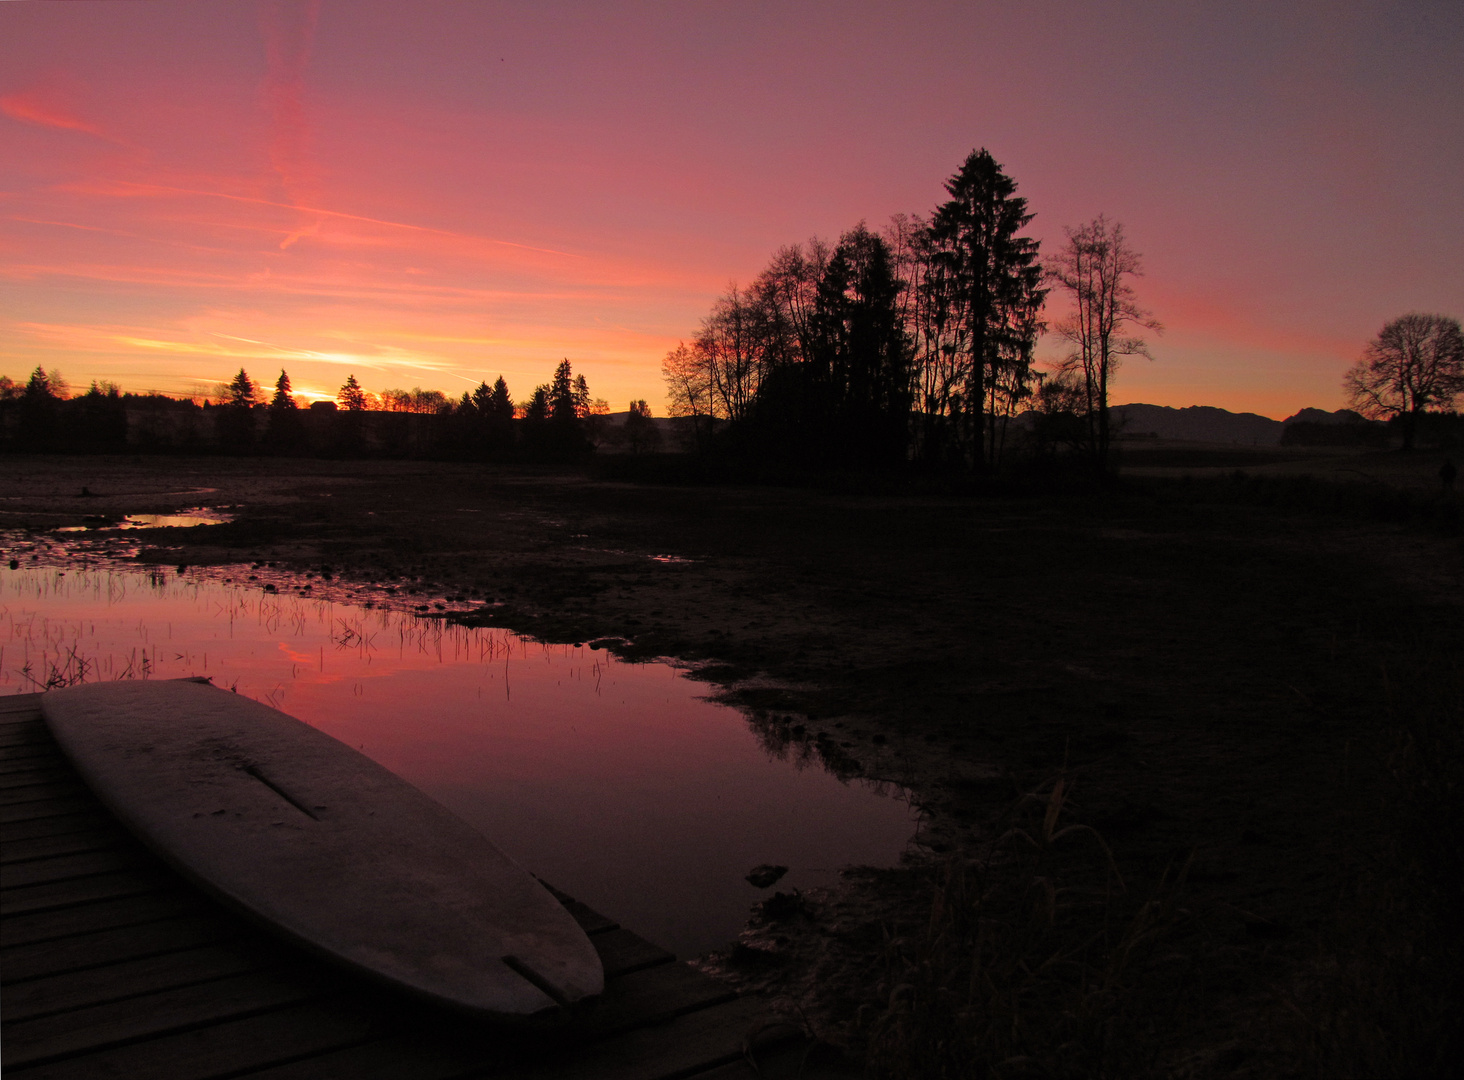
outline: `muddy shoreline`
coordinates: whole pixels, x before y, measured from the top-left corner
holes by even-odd
[[[707,962],[749,986],[789,997],[829,1040],[859,1046],[859,1011],[883,1008],[889,942],[929,918],[932,885],[952,862],[988,854],[993,824],[1025,814],[1023,798],[1065,778],[1064,819],[1091,827],[1110,852],[1127,896],[1143,897],[1185,865],[1184,922],[1167,947],[1190,962],[1183,1015],[1152,1034],[1166,1073],[1263,1076],[1291,1052],[1272,1026],[1281,991],[1295,982],[1344,913],[1339,899],[1389,851],[1389,736],[1376,719],[1389,708],[1380,670],[1406,670],[1422,641],[1445,652],[1462,646],[1460,541],[1413,526],[1245,502],[1216,491],[1150,483],[1107,493],[998,498],[863,496],[782,489],[665,487],[599,482],[575,472],[431,463],[13,457],[0,464],[0,528],[40,533],[109,515],[171,512],[191,506],[229,507],[235,521],[201,528],[127,532],[120,557],[171,568],[238,565],[241,578],[277,575],[277,588],[310,588],[565,642],[602,640],[626,657],[668,656],[694,665],[723,698],[744,708],[768,742],[816,757],[832,769],[908,786],[928,815],[917,857],[903,871],[852,873],[840,895],[797,898],[759,913],[742,946]],[[1066,879],[1078,884],[1110,873],[1096,849],[1070,844],[1054,855]]]

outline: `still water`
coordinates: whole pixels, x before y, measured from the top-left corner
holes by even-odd
[[[707,688],[668,663],[623,663],[601,648],[536,643],[497,628],[467,629],[406,613],[317,599],[174,572],[34,565],[0,570],[0,693],[33,692],[50,681],[210,676],[214,682],[283,710],[358,748],[452,809],[533,872],[682,957],[696,956],[736,938],[754,901],[771,894],[743,881],[749,869],[763,862],[791,867],[777,890],[832,883],[841,865],[894,865],[916,829],[916,816],[899,792],[861,781],[842,782],[809,758],[767,748],[743,714],[703,699]]]

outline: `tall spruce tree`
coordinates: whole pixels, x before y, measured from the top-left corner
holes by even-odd
[[[274,394],[269,406],[272,412],[291,411],[297,409],[297,404],[292,396],[291,383],[286,371],[282,369],[275,385]]]
[[[1016,185],[987,150],[974,151],[945,185],[950,199],[938,207],[930,223],[925,247],[933,266],[929,278],[933,302],[964,365],[958,418],[967,428],[963,442],[977,470],[985,469],[990,453],[986,446],[991,406],[987,403],[1002,374],[1013,363],[1029,362],[1044,298],[1038,241],[1016,234],[1033,219],[1025,199],[1016,195]]]
[[[337,396],[337,401],[341,408],[350,411],[364,411],[367,407],[366,396],[354,374],[349,374],[347,380],[340,389]]]
[[[506,419],[512,419],[514,415],[514,405],[504,378],[500,375],[493,386],[489,400],[488,410],[492,415]]]

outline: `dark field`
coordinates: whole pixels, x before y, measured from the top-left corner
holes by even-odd
[[[740,946],[704,963],[748,985],[790,997],[817,1032],[891,1074],[953,1074],[1004,1061],[991,1075],[1444,1075],[1451,1066],[1458,1002],[1452,907],[1459,899],[1459,743],[1464,567],[1456,502],[1427,489],[1437,460],[1379,456],[1379,471],[1407,483],[1343,487],[1298,476],[1131,479],[1106,493],[971,497],[864,496],[789,489],[693,488],[598,482],[576,473],[437,464],[205,459],[9,458],[0,470],[0,526],[46,530],[98,514],[155,512],[202,504],[240,506],[234,524],[142,534],[145,559],[168,565],[269,560],[338,577],[412,585],[406,607],[455,595],[503,602],[478,618],[554,641],[624,638],[621,653],[698,661],[717,691],[745,708],[770,745],[820,758],[835,770],[906,784],[929,815],[915,858],[901,871],[850,873],[844,893],[769,902]]]

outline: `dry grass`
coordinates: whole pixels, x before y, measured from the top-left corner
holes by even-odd
[[[1173,1018],[1174,1008],[1160,1013],[1135,978],[1137,960],[1149,968],[1174,926],[1190,916],[1182,903],[1187,866],[1171,867],[1145,896],[1130,895],[1104,839],[1089,826],[1065,822],[1069,781],[1060,776],[1013,808],[1013,821],[981,861],[951,860],[933,887],[928,922],[913,933],[888,941],[883,955],[882,1008],[865,1007],[859,1019],[871,1074],[878,1077],[1139,1077],[1155,1072],[1155,1026]]]
[[[1389,803],[1390,844],[1361,874],[1317,944],[1315,957],[1279,995],[1278,1038],[1290,1049],[1297,1076],[1394,1078],[1457,1075],[1464,1067],[1464,940],[1458,917],[1464,909],[1464,662],[1457,655],[1441,654],[1431,642],[1420,642],[1413,656],[1391,675],[1384,670],[1394,750],[1387,762],[1392,781]]]
[[[1273,1076],[1387,1078],[1457,1076],[1464,1060],[1464,939],[1457,916],[1464,908],[1464,662],[1422,641],[1387,682],[1389,758],[1359,763],[1363,769],[1385,765],[1391,778],[1381,810],[1387,826],[1384,849],[1361,852],[1350,883],[1310,940],[1311,958],[1278,978],[1265,1005],[1204,1034],[1218,1000],[1202,984],[1206,959],[1220,948],[1210,919],[1186,905],[1187,862],[1172,864],[1142,896],[1126,888],[1108,846],[1094,829],[1068,821],[1069,781],[1062,775],[1017,805],[984,860],[951,860],[931,880],[928,919],[885,941],[876,1004],[863,1006],[854,1033],[866,1050],[869,1075],[882,1078]]]

